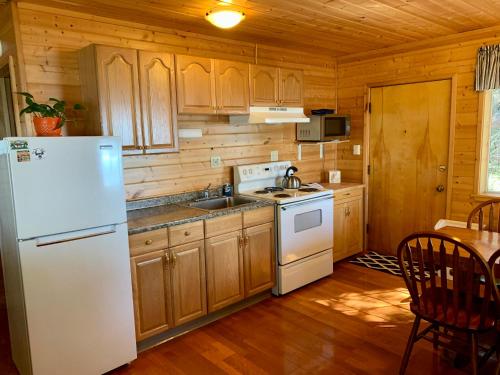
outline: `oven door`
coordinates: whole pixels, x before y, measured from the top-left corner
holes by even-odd
[[[285,265],[333,247],[333,198],[330,196],[290,204],[277,206],[278,236],[278,261],[280,265]]]

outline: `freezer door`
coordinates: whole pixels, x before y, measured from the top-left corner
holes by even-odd
[[[44,375],[74,375],[101,374],[136,359],[136,350],[127,229],[126,223],[117,226],[105,227],[99,229],[20,242],[20,259],[25,297],[26,311],[33,374]]]
[[[40,137],[36,138],[8,138],[9,156],[16,216],[18,239],[27,239],[112,224],[126,222],[125,198],[122,167],[121,144],[119,137]]]

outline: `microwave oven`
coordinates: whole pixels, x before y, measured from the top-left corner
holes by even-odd
[[[328,115],[314,115],[310,117],[310,123],[297,123],[297,141],[313,141],[320,142],[327,141],[344,140],[349,139],[351,127],[351,119],[349,115],[326,114]]]

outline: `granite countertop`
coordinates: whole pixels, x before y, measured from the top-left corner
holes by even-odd
[[[334,190],[332,191],[337,192],[354,188],[364,187],[364,184],[360,183],[351,182],[333,183],[321,182],[323,183],[320,183],[324,188]]]
[[[189,203],[167,203],[155,206],[132,209],[127,212],[128,222],[128,235],[140,233],[172,226],[211,218],[255,209],[257,208],[274,205],[273,201],[261,200],[256,199],[251,203],[239,206],[211,211],[195,208],[187,207],[182,204]]]

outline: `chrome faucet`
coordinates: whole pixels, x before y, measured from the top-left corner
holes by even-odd
[[[209,197],[209,188],[210,188],[212,184],[210,182],[205,189],[203,191],[202,195],[202,199],[208,199]]]

